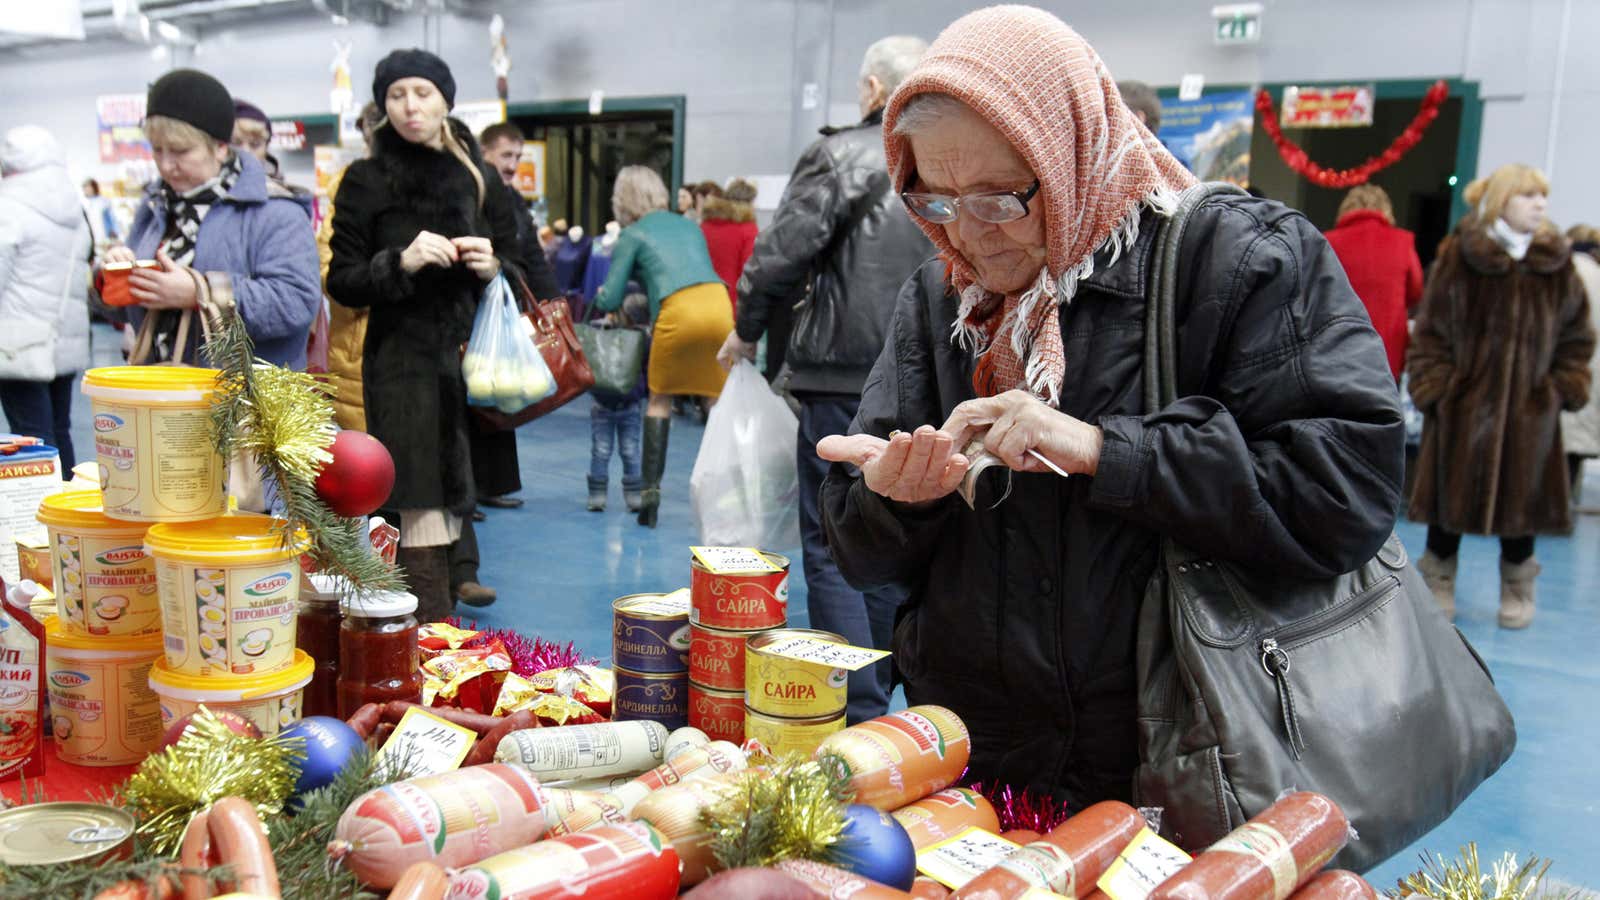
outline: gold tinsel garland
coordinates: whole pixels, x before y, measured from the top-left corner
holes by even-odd
[[[175,856],[191,818],[225,796],[239,796],[251,802],[264,822],[281,812],[285,801],[292,795],[300,764],[304,758],[303,739],[279,736],[252,738],[233,731],[202,706],[176,744],[148,757],[120,789],[121,799],[138,822],[138,830],[154,856]]]
[[[844,806],[848,798],[847,781],[829,773],[833,770],[794,753],[739,774],[724,800],[705,808],[701,821],[711,830],[713,853],[722,869],[768,866],[786,859],[824,860],[845,828]]]

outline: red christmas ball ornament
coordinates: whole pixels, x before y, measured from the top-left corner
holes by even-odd
[[[227,710],[218,710],[211,712],[219,722],[235,733],[252,738],[262,738],[262,733],[253,722],[238,714]],[[172,746],[182,737],[195,717],[193,712],[174,721],[164,734],[161,744],[162,749]]]
[[[380,508],[390,495],[395,481],[395,466],[391,455],[381,442],[364,432],[342,429],[329,449],[333,459],[324,466],[315,483],[317,494],[335,514],[345,517],[359,517],[368,515]]]

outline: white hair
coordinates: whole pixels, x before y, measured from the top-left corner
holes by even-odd
[[[860,79],[863,83],[870,77],[875,77],[882,86],[886,96],[891,93],[905,80],[920,61],[928,47],[927,42],[915,36],[897,35],[883,38],[872,44],[865,53],[860,72]]]
[[[926,133],[948,120],[968,116],[977,116],[976,111],[952,95],[934,92],[919,94],[910,99],[901,110],[895,123],[893,134],[903,136]]]

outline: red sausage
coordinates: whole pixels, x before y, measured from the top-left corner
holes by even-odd
[[[367,703],[359,708],[346,722],[364,739],[371,737],[381,719],[383,711],[383,705],[375,703]]]
[[[1378,895],[1372,886],[1360,876],[1348,871],[1340,870],[1331,870],[1322,873],[1307,883],[1292,895],[1291,900],[1377,900]]]
[[[504,719],[472,711],[448,707],[428,707],[409,701],[391,701],[385,704],[382,717],[383,721],[398,724],[408,710],[415,707],[446,721],[472,730],[481,736],[498,726]]]
[[[913,895],[833,866],[804,859],[790,859],[778,863],[774,868],[806,884],[815,896],[832,900],[903,900]]]
[[[944,900],[950,896],[950,889],[939,882],[927,876],[919,875],[915,879],[911,891],[911,896],[923,900]]]
[[[1069,897],[1092,891],[1098,880],[1145,825],[1142,815],[1129,805],[1116,801],[1102,801],[1075,815],[1040,839],[1015,851],[999,864],[981,874],[953,894],[951,898],[984,898],[988,900],[1006,900],[1022,895],[1029,887],[1044,887]]]
[[[532,710],[520,710],[508,716],[497,720],[497,724],[483,735],[468,753],[462,765],[469,766],[492,762],[500,741],[512,731],[539,727],[538,717]]]
[[[1322,795],[1300,791],[1282,799],[1210,847],[1185,868],[1158,886],[1149,898],[1155,900],[1285,900],[1343,848],[1348,839],[1348,821],[1337,805]]]
[[[1027,829],[1016,829],[1002,833],[1000,836],[1007,840],[1020,845],[1024,845],[1036,842],[1042,839],[1042,835],[1035,831]]]

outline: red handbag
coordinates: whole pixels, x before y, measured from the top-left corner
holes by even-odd
[[[470,407],[483,426],[494,431],[512,430],[528,422],[548,414],[588,391],[595,384],[595,378],[574,329],[569,306],[565,299],[539,300],[533,297],[524,280],[519,275],[513,278],[530,336],[551,372],[556,388],[550,396],[514,414],[507,414],[491,407]]]

